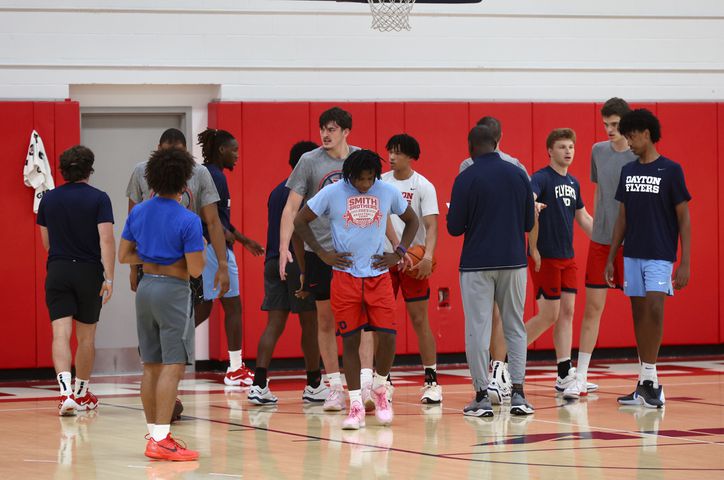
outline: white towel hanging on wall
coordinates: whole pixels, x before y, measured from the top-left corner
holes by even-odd
[[[34,129],[31,135],[27,154],[23,171],[23,176],[25,185],[35,189],[33,207],[34,213],[37,213],[40,202],[44,194],[55,187],[50,166],[41,137]]]

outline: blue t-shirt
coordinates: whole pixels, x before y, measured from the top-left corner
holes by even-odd
[[[231,200],[227,180],[222,170],[216,164],[203,164],[208,170],[214,182],[219,198],[217,205],[220,222],[224,229],[231,230],[230,211]],[[210,242],[210,239],[206,225],[204,223],[203,228],[203,233],[205,238]]]
[[[531,183],[533,191],[537,196],[537,202],[545,204],[546,208],[539,213],[539,229],[537,245],[541,258],[569,259],[574,257],[573,242],[575,212],[584,207],[581,197],[579,182],[571,175],[562,176],[551,167],[548,166],[532,174]]]
[[[50,245],[48,263],[57,260],[67,260],[88,263],[101,263],[100,237],[97,224],[114,222],[111,201],[106,193],[91,186],[84,182],[68,183],[45,193],[40,203],[36,220],[38,225],[47,227]]]
[[[201,220],[196,214],[185,208],[175,200],[161,197],[154,197],[135,206],[129,214],[122,234],[122,238],[135,243],[140,258],[145,262],[163,265],[170,265],[183,258],[186,253],[203,251],[205,247],[202,234]]]
[[[673,263],[676,259],[679,229],[678,220],[675,207],[682,202],[691,200],[685,181],[683,171],[680,165],[661,155],[657,160],[648,164],[642,164],[638,160],[625,165],[622,169],[619,183],[615,199],[624,204],[626,216],[626,228],[624,240],[624,256],[633,258],[667,260]]]
[[[345,271],[355,277],[361,278],[378,276],[385,273],[387,269],[379,270],[372,268],[372,255],[380,255],[384,253],[387,218],[391,212],[401,216],[409,205],[397,188],[378,179],[365,195],[361,193],[349,183],[342,181],[326,186],[307,202],[308,207],[318,216],[326,216],[330,223],[334,249],[338,252],[351,252],[352,267],[345,270],[333,267],[337,270]]]
[[[268,210],[267,237],[265,262],[271,259],[278,258],[279,254],[280,227],[281,217],[289,195],[289,190],[286,186],[287,179],[275,187],[269,195],[267,204]]]

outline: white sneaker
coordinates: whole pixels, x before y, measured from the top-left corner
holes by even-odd
[[[367,382],[361,386],[361,395],[362,403],[364,407],[366,412],[370,412],[375,410],[375,405],[371,395],[372,387],[372,382]]]
[[[567,388],[576,383],[577,378],[576,371],[575,367],[569,369],[567,376],[564,378],[557,377],[556,380],[555,387],[556,391],[560,392],[564,392]]]
[[[249,402],[258,405],[271,405],[276,404],[278,400],[277,397],[272,394],[269,388],[269,383],[267,380],[267,386],[263,388],[257,385],[252,385],[249,389],[247,398]]]
[[[333,386],[330,388],[330,392],[327,398],[324,403],[323,410],[326,411],[341,411],[345,410],[346,406],[345,392],[342,386]]]
[[[563,398],[567,400],[576,400],[580,398],[581,392],[578,380],[572,382],[567,386],[563,392]]]
[[[431,383],[425,383],[422,389],[421,403],[426,404],[438,404],[442,402],[442,387],[435,382]]]
[[[66,396],[60,396],[59,403],[58,407],[59,411],[59,416],[76,416],[76,410],[78,406],[76,402],[73,394]]]
[[[302,396],[302,398],[305,403],[320,403],[325,401],[328,397],[330,393],[330,389],[321,381],[319,386],[315,388],[308,385],[305,386]]]
[[[510,401],[512,386],[505,362],[495,361],[494,360],[493,365],[492,377],[487,390],[489,399],[493,405],[501,405],[506,401]]]
[[[386,383],[386,389],[387,387],[386,393],[386,397],[389,404],[392,404],[395,387],[389,381],[387,382]]]

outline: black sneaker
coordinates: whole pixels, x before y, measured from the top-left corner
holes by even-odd
[[[617,400],[620,405],[642,405],[647,408],[662,408],[665,403],[665,397],[663,392],[663,388],[661,384],[655,389],[653,385],[653,381],[649,380],[645,380],[644,382],[638,383],[635,391],[628,395],[620,397]]]
[[[661,384],[656,388],[653,387],[654,383],[650,380],[646,380],[637,386],[636,392],[643,406],[647,408],[663,408],[665,401],[664,399],[663,388]]]

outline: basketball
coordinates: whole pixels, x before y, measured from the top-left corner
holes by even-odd
[[[424,245],[413,245],[406,251],[412,261],[412,266],[416,265],[422,260],[424,256],[426,251]],[[436,268],[436,260],[433,256],[432,265],[432,271],[434,272]],[[414,277],[415,273],[408,269],[404,272],[407,274]]]

